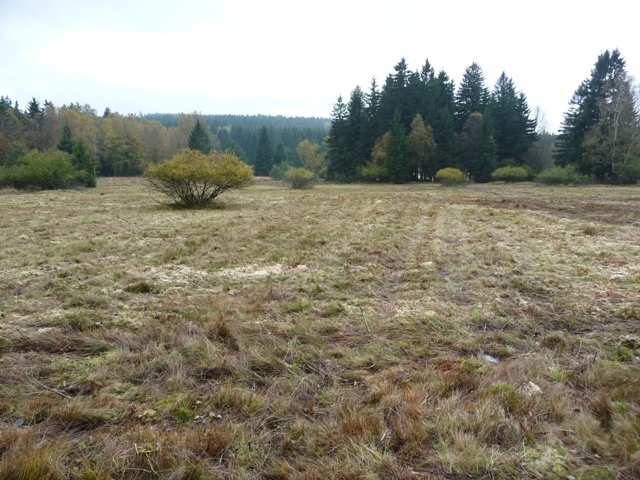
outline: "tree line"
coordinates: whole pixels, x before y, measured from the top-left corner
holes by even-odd
[[[291,164],[300,164],[301,160],[296,153],[297,145],[305,139],[317,144],[322,144],[327,136],[330,123],[327,118],[305,117],[294,117],[255,115],[200,115],[199,119],[203,128],[212,134],[212,148],[217,150],[234,152],[242,159],[255,167],[257,175],[269,175],[271,169],[274,165],[282,163]],[[175,114],[151,114],[143,116],[145,119],[156,120],[165,126],[172,127],[178,124],[179,116]]]
[[[282,141],[274,148],[269,131],[266,126],[262,126],[259,130],[253,165],[255,174],[261,176],[270,176],[276,179],[282,179],[291,167],[304,167],[314,178],[326,175],[326,155],[321,144],[314,142],[308,138],[304,138],[296,145],[294,153],[289,153]],[[189,134],[188,143],[188,148],[208,155],[214,148],[206,129],[199,119]],[[228,148],[223,151],[235,154],[238,158],[242,159],[236,148]]]
[[[583,174],[601,181],[623,180],[637,157],[638,117],[635,99],[622,57],[617,50],[612,53],[607,51],[599,57],[591,77],[580,86],[573,99],[556,146],[556,137],[543,129],[529,106],[526,96],[506,73],[501,74],[492,89],[488,89],[482,69],[476,62],[466,69],[458,88],[444,70],[437,72],[428,61],[417,71],[410,70],[405,60],[401,58],[380,88],[374,78],[366,94],[358,85],[346,103],[340,96],[334,106],[328,141],[328,177],[337,181],[372,180],[401,182],[433,180],[437,171],[445,167],[457,167],[475,182],[491,181],[491,174],[497,167],[516,166],[524,167],[533,175],[553,166],[554,158],[558,165],[576,167]]]
[[[401,58],[380,88],[374,78],[366,94],[359,86],[354,89],[347,104],[340,97],[334,107],[328,141],[329,151],[328,175],[333,179],[351,181],[363,176],[399,182],[432,180],[438,169],[448,166],[455,166],[466,172],[476,181],[489,181],[491,173],[497,165],[508,164],[537,166],[527,154],[537,139],[536,122],[532,117],[525,94],[517,90],[513,80],[503,73],[492,91],[487,88],[483,71],[476,62],[468,67],[458,88],[444,70],[437,72],[428,60],[419,70],[411,71],[405,60]]]
[[[41,103],[34,97],[23,110],[19,104],[3,95],[0,99],[0,166],[14,166],[31,150],[45,151],[58,148],[64,134],[74,144],[81,144],[83,162],[88,162],[85,157],[89,154],[95,164],[96,173],[103,176],[123,176],[140,175],[147,166],[172,157],[179,151],[189,147],[189,138],[198,123],[213,151],[232,151],[249,163],[255,165],[262,153],[270,170],[271,164],[286,160],[294,164],[297,160],[296,147],[305,137],[321,143],[328,131],[328,120],[261,116],[250,117],[236,116],[205,116],[194,114],[150,115],[122,115],[107,108],[101,115],[88,105],[73,103],[58,107],[48,101]]]

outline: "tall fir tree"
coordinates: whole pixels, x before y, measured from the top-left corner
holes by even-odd
[[[359,167],[365,164],[369,156],[367,149],[367,115],[363,93],[358,85],[352,92],[348,106],[347,137],[346,141],[349,147],[349,151],[343,174],[346,180],[352,180],[356,178]]]
[[[598,103],[598,122],[587,131],[582,147],[583,151],[579,168],[584,172],[594,176],[599,180],[614,183],[634,183],[640,180],[640,121],[637,109],[638,101],[633,91],[632,82],[628,77],[625,68],[620,68],[611,75],[607,76],[603,89],[602,97]]]
[[[190,133],[188,141],[188,145],[191,150],[196,150],[206,154],[210,153],[211,149],[211,141],[208,134],[201,124],[199,118]]]
[[[456,136],[455,115],[455,106],[454,83],[444,71],[440,71],[437,76],[430,84],[431,95],[433,98],[433,112],[427,112],[425,118],[429,120],[434,131],[434,138],[436,146],[436,169],[447,166],[453,159],[455,155],[455,140]]]
[[[458,128],[462,129],[466,121],[473,112],[484,113],[486,107],[489,99],[489,92],[485,85],[485,80],[483,72],[480,66],[474,62],[466,69],[461,83],[456,94],[456,117]]]
[[[518,96],[517,111],[518,115],[519,131],[518,135],[520,144],[520,151],[524,157],[526,153],[537,140],[538,136],[537,132],[538,128],[538,121],[537,117],[533,116],[526,96],[523,92],[519,92]]]
[[[411,169],[409,163],[407,147],[407,142],[405,130],[401,117],[400,112],[396,111],[393,116],[391,125],[388,145],[385,158],[385,166],[388,177],[393,183],[404,183],[411,180]]]
[[[333,108],[331,126],[327,140],[328,148],[328,164],[327,173],[329,178],[338,181],[343,181],[348,180],[350,147],[348,143],[349,131],[348,110],[341,96],[339,96]]]
[[[411,91],[408,87],[412,73],[409,69],[406,61],[403,57],[394,67],[394,73],[387,76],[380,98],[380,113],[379,118],[381,131],[389,130],[394,114],[398,111],[401,121],[406,128],[410,125],[414,111],[418,107],[412,103]]]
[[[273,165],[273,146],[266,126],[262,126],[259,132],[256,154],[255,174],[259,176],[268,176]]]
[[[403,125],[407,128],[409,128],[416,114],[420,114],[425,110],[425,106],[427,102],[427,92],[426,85],[423,81],[419,72],[410,72],[406,86],[403,92],[403,102],[402,106],[404,114],[402,118]]]
[[[380,123],[380,92],[375,78],[373,78],[371,82],[369,91],[365,97],[366,132],[365,133],[365,148],[366,152],[371,152],[376,140],[382,133]]]
[[[274,151],[273,164],[276,165],[280,164],[287,163],[287,154],[285,145],[281,142],[279,142]]]
[[[437,81],[434,68],[433,68],[428,59],[427,59],[421,69],[419,76],[421,81],[418,103],[418,111],[424,119],[431,121],[435,116],[436,108],[437,86]]]
[[[536,139],[536,121],[530,118],[530,112],[525,95],[518,93],[512,80],[503,71],[496,84],[487,111],[496,144],[496,159],[499,164],[507,164],[511,163],[522,164],[526,153]]]
[[[26,125],[25,137],[27,147],[33,149],[38,149],[43,150],[45,146],[43,139],[42,131],[44,115],[44,111],[41,107],[38,101],[34,98],[32,98],[27,107],[25,114],[27,120]]]
[[[608,50],[599,55],[589,78],[583,81],[574,94],[570,103],[569,109],[565,114],[556,145],[555,159],[557,164],[564,165],[572,163],[578,165],[582,172],[588,174],[592,173],[583,161],[585,135],[589,130],[597,124],[600,119],[600,105],[606,94],[605,88],[607,84],[607,80],[621,76],[625,69],[625,62],[617,48],[612,53]]]
[[[43,112],[42,107],[41,109],[39,102],[35,98],[31,98],[33,99],[28,103],[26,114],[29,119],[34,120],[40,120],[42,116]]]

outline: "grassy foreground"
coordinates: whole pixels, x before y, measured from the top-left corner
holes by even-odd
[[[321,186],[309,191],[293,191],[268,182],[222,196],[220,208],[190,211],[162,207],[139,179],[102,179],[95,190],[30,193],[0,192],[0,479],[309,479],[518,478],[631,479],[640,475],[640,188],[585,187],[581,188],[493,185],[449,189],[436,186]]]

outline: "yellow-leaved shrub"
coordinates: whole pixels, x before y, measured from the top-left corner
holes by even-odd
[[[312,187],[315,179],[315,176],[313,172],[305,168],[290,168],[286,174],[286,179],[290,185],[294,189],[303,189]]]
[[[465,179],[464,173],[460,170],[452,167],[448,167],[438,170],[435,176],[436,180],[440,183],[444,185],[458,185],[464,183]]]
[[[205,206],[213,202],[216,197],[228,189],[241,187],[251,181],[253,174],[251,167],[240,160],[235,154],[228,152],[216,152],[208,154],[193,150],[183,150],[167,161],[148,167],[145,172],[145,177],[153,188],[169,197],[174,204],[190,207]]]

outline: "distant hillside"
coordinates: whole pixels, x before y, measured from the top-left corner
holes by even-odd
[[[224,149],[232,149],[251,164],[255,163],[259,131],[263,126],[267,129],[271,144],[275,151],[280,145],[288,162],[293,163],[297,161],[295,150],[298,143],[304,139],[308,139],[321,145],[328,134],[331,119],[311,117],[294,117],[259,115],[199,115],[200,118],[205,120],[211,132],[217,139],[217,145]],[[157,121],[167,127],[176,127],[182,114],[155,113],[146,115],[142,118]]]
[[[330,123],[330,119],[326,118],[312,117],[290,117],[279,115],[275,116],[265,115],[228,115],[198,115],[202,118],[206,119],[207,123],[211,129],[222,127],[240,126],[244,128],[254,129],[258,129],[263,126],[272,129],[284,129],[288,128],[307,129],[319,129],[328,130]],[[144,118],[159,121],[162,125],[170,127],[177,125],[180,114],[170,113],[154,113],[144,115]]]

